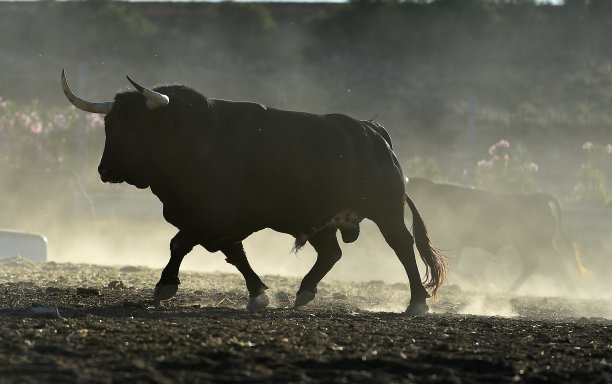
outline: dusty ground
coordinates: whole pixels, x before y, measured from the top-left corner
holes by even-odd
[[[380,281],[361,283],[324,281],[314,302],[298,311],[290,308],[299,279],[265,275],[272,301],[270,310],[250,314],[243,309],[247,299],[241,276],[217,273],[182,273],[183,283],[176,298],[155,308],[148,301],[160,271],[138,267],[115,267],[31,262],[15,258],[0,260],[0,374],[2,383],[47,383],[54,382],[105,383],[159,383],[236,382],[299,383],[501,382],[549,382],[612,383],[612,299],[573,300],[557,298],[507,297],[499,295],[477,296],[451,285],[442,290],[440,302],[431,304],[432,314],[412,318],[401,314],[409,295],[406,284],[390,285]],[[283,292],[289,292],[289,300],[283,299]]]

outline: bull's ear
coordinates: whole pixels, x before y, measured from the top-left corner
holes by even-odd
[[[129,82],[142,94],[146,97],[146,106],[151,110],[159,108],[164,107],[169,104],[169,97],[163,94],[149,89],[139,84],[134,81],[128,76],[126,76]]]

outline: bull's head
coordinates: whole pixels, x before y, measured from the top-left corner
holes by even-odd
[[[67,83],[64,71],[62,71],[61,81],[64,92],[69,101],[77,108],[86,112],[106,114],[105,121],[105,130],[106,138],[104,150],[98,169],[102,181],[113,183],[129,182],[139,188],[147,188],[150,184],[150,179],[148,175],[151,167],[149,151],[153,148],[147,144],[148,135],[145,129],[154,117],[150,111],[167,106],[170,101],[168,96],[141,86],[128,77],[129,82],[139,91],[118,94],[114,101],[100,102],[90,102],[75,95],[69,87]],[[141,96],[145,97],[144,102]]]

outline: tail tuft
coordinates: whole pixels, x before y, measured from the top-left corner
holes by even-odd
[[[437,292],[442,285],[446,277],[448,269],[446,258],[441,252],[432,245],[424,222],[412,200],[406,194],[406,201],[413,215],[413,232],[416,246],[423,261],[426,267],[425,277],[423,281],[425,289],[432,289],[432,296],[437,302]]]
[[[560,253],[568,255],[572,252],[576,261],[579,274],[584,278],[588,279],[592,277],[592,273],[582,264],[579,244],[570,241],[567,236],[563,227],[561,208],[558,199],[548,194],[549,204],[556,221],[556,232],[553,241],[553,245]]]
[[[578,267],[579,272],[582,277],[588,279],[592,278],[592,272],[590,271],[582,264],[579,244],[576,243],[572,243],[572,245],[574,252],[575,257]]]

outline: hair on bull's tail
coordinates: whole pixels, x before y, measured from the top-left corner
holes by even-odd
[[[423,283],[426,289],[431,287],[433,299],[437,300],[437,292],[445,280],[448,267],[446,260],[443,254],[432,245],[424,222],[414,203],[406,193],[406,201],[412,213],[413,219],[413,234],[415,239],[415,243],[421,257],[426,267],[425,277]]]

